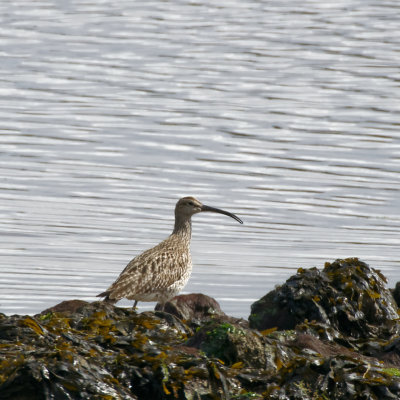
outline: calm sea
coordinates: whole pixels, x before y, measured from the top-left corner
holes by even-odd
[[[354,255],[383,271],[392,287],[400,278],[399,234],[400,144],[400,5],[398,1],[346,0],[311,1],[281,0],[162,1],[102,0],[80,2],[67,0],[16,0],[0,3],[0,311],[6,313],[36,313],[63,300],[79,298],[90,302],[113,281],[131,258],[162,240],[172,232],[174,203],[182,196],[194,195],[206,204],[233,211],[245,221],[243,226],[227,217],[207,213],[194,216],[192,248],[194,271],[184,293],[201,292],[217,298],[226,313],[247,317],[252,303],[286,279],[300,267],[323,267],[324,262]],[[154,304],[139,303],[141,310],[150,309]]]

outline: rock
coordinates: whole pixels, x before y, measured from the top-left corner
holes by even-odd
[[[363,354],[366,354],[378,359],[383,362],[390,367],[396,368],[400,368],[400,337],[396,337],[389,341],[380,341],[374,340],[368,341],[365,345],[361,347]]]
[[[347,259],[328,264],[322,272],[315,269],[301,270],[281,287],[270,293],[254,305],[250,323],[258,329],[250,328],[246,321],[225,315],[214,300],[199,294],[176,297],[162,310],[141,313],[102,302],[89,303],[77,301],[64,302],[36,316],[0,314],[0,400],[51,399],[132,399],[137,400],[286,399],[312,400],[319,399],[345,400],[350,399],[400,399],[400,334],[393,298],[384,286],[384,277],[356,259]]]
[[[65,313],[72,313],[76,312],[79,308],[81,308],[89,303],[85,301],[74,299],[76,300],[72,300],[64,301],[41,312],[40,314],[44,315],[48,313],[62,312]]]
[[[296,336],[291,345],[298,348],[302,350],[307,349],[311,350],[317,354],[319,354],[324,357],[330,357],[345,356],[356,359],[361,358],[358,353],[343,346],[333,342],[329,342],[321,340],[312,335],[301,333]]]
[[[315,321],[321,323],[335,331],[334,335],[352,339],[378,337],[382,339],[388,339],[399,333],[398,316],[398,308],[390,292],[385,286],[386,280],[381,273],[355,258],[343,260],[338,260],[331,264],[327,263],[322,271],[315,268],[306,270],[300,269],[297,274],[289,278],[285,284],[269,293],[251,306],[251,314],[249,318],[250,326],[260,330],[276,327],[280,329],[294,329],[298,324]]]
[[[214,357],[222,361],[229,366],[239,362],[243,364],[250,365],[257,367],[265,367],[266,361],[263,339],[261,335],[254,331],[243,327],[235,323],[231,323],[221,320],[219,321],[214,321],[205,325],[197,331],[195,335],[189,339],[186,345],[190,347],[194,347],[200,349],[209,357]]]
[[[399,308],[400,306],[400,282],[397,282],[394,289],[390,289],[393,297],[396,302]]]
[[[181,320],[185,321],[189,321],[191,325],[199,326],[203,323],[212,319],[216,316],[225,316],[226,314],[222,311],[218,302],[214,299],[206,295],[196,293],[198,294],[179,295],[166,302],[163,311],[168,313],[174,315]],[[158,303],[155,309],[157,311],[161,310],[161,305]]]
[[[219,395],[223,398],[227,396],[228,384],[221,371],[216,378],[219,367],[200,354],[189,351],[184,345],[192,330],[175,316],[162,312],[147,312],[139,314],[129,309],[119,308],[103,302],[95,302],[80,307],[73,313],[68,309],[63,312],[49,312],[35,316],[3,316],[0,320],[0,392],[0,399],[86,399],[90,398],[131,399],[167,399],[171,398],[188,399]],[[210,369],[216,373],[210,379]]]

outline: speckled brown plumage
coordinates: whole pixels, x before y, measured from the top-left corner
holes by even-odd
[[[175,225],[172,234],[162,242],[131,260],[113,284],[104,292],[98,295],[106,301],[114,303],[123,298],[135,301],[134,308],[138,301],[156,301],[162,304],[179,293],[187,283],[191,274],[192,266],[190,251],[191,227],[191,216],[200,212],[214,212],[227,215],[242,223],[237,216],[226,211],[204,205],[194,197],[184,197],[177,202],[175,209]]]

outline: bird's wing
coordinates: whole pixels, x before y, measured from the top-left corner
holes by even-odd
[[[163,242],[158,245],[144,252],[130,261],[117,279],[103,294],[111,299],[119,299],[133,296],[139,294],[151,293],[155,291],[169,287],[183,276],[186,270],[186,266],[190,261],[189,251],[177,252],[174,247]]]

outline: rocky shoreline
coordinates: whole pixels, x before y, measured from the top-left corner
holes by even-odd
[[[215,300],[200,294],[177,296],[166,305],[165,309],[139,313],[100,302],[67,301],[33,316],[0,314],[0,399],[20,400],[63,399],[133,399],[145,400],[170,399],[188,400],[235,399],[324,399],[400,399],[400,328],[398,304],[400,285],[393,290],[386,289],[386,278],[380,272],[355,258],[326,263],[323,269],[301,269],[284,283],[253,304],[248,321],[225,315]]]

